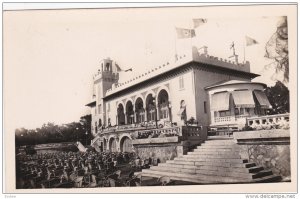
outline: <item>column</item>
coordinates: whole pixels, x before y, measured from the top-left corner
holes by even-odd
[[[125,118],[125,124],[129,124],[127,122],[127,112],[124,112]]]
[[[134,119],[133,123],[137,122],[137,114],[135,108],[135,106],[133,106],[133,111]]]
[[[144,121],[148,121],[147,115],[148,117],[146,107],[143,107],[144,111]]]
[[[171,123],[172,123],[172,112],[171,109],[172,111],[172,106],[170,102],[169,101],[168,108],[168,116]]]
[[[105,138],[104,138],[106,141],[106,151],[109,151],[109,140]]]
[[[156,118],[157,121],[160,120],[160,113],[159,110],[160,112],[159,107],[158,103],[155,102],[155,106]]]

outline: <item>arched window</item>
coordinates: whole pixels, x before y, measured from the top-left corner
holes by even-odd
[[[149,94],[146,98],[146,103],[147,119],[149,121],[155,121],[156,117],[155,102],[155,98],[151,95],[153,94]]]
[[[135,108],[137,123],[140,123],[145,121],[145,111],[143,107],[143,101],[139,96],[135,102]]]
[[[167,91],[163,89],[163,90],[160,91],[158,95],[158,102],[159,114],[159,118],[161,119],[165,119],[169,118],[169,97]]]
[[[131,101],[128,101],[126,104],[126,109],[127,123],[129,124],[133,124],[134,122],[134,114],[133,105]]]
[[[120,147],[121,151],[124,152],[132,152],[132,143],[131,139],[126,136],[124,137],[123,137],[120,143],[121,146]]]
[[[110,64],[108,63],[106,63],[106,71],[110,71]]]
[[[119,104],[118,107],[117,111],[117,115],[118,125],[124,125],[125,123],[125,119],[124,108],[122,104]]]

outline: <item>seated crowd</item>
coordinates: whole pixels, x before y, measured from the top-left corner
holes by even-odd
[[[117,152],[113,153],[109,152],[99,152],[91,151],[86,153],[74,152],[60,152],[17,156],[16,172],[17,188],[19,189],[42,188],[60,188],[83,187],[98,187],[121,186],[137,186],[141,183],[138,177],[134,176],[134,172],[142,168],[147,168],[151,162],[150,159],[142,160],[133,153],[121,152]],[[158,161],[151,161],[156,165]]]

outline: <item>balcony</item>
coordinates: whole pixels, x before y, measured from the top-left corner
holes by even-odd
[[[254,124],[260,125],[268,123],[273,124],[278,124],[283,121],[288,122],[289,122],[290,118],[290,114],[288,113],[284,114],[270,115],[261,116],[251,117],[247,118],[247,125],[250,126]]]
[[[236,120],[235,116],[226,116],[224,117],[215,117],[214,119],[214,123],[222,123],[235,122],[235,118]]]
[[[246,119],[252,116],[246,115],[235,115],[233,116],[217,117],[214,118],[212,125],[226,125],[231,124],[246,123]]]
[[[123,133],[130,133],[131,138],[133,144],[152,144],[178,142],[186,140],[193,141],[198,141],[206,139],[206,135],[207,129],[200,126],[176,126],[160,128],[156,128],[156,125],[151,123],[146,124],[148,125],[136,124],[125,125],[113,127],[108,128],[98,131],[98,136],[103,136],[114,135],[118,137]]]
[[[156,127],[155,123],[149,122],[145,123],[133,124],[122,125],[110,127],[104,128],[106,129],[98,129],[97,133],[98,135],[105,134],[115,133],[120,132],[125,132],[123,131],[130,132],[140,130],[152,129],[156,128]]]

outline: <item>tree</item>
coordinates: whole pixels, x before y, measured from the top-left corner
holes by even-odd
[[[289,99],[289,92],[288,88],[282,83],[283,82],[277,81],[274,87],[267,87],[265,90],[265,92],[272,106],[272,109],[268,111],[268,114],[279,114],[286,113],[290,112]]]
[[[287,17],[281,17],[281,18],[278,23],[277,27],[277,31],[273,34],[267,43],[265,47],[266,52],[265,57],[269,58],[274,60],[274,64],[275,68],[277,74],[281,72],[283,72],[284,76],[283,77],[283,83],[288,83],[289,81],[289,72],[288,41],[288,32],[287,21]]]
[[[91,130],[91,115],[86,115],[81,117],[79,122],[74,122],[62,125],[58,125],[51,123],[43,124],[41,128],[31,129],[20,128],[15,130],[15,136],[16,146],[28,145],[32,145],[48,143],[70,142],[74,142],[79,141],[83,143],[89,143],[88,141],[92,139]]]

